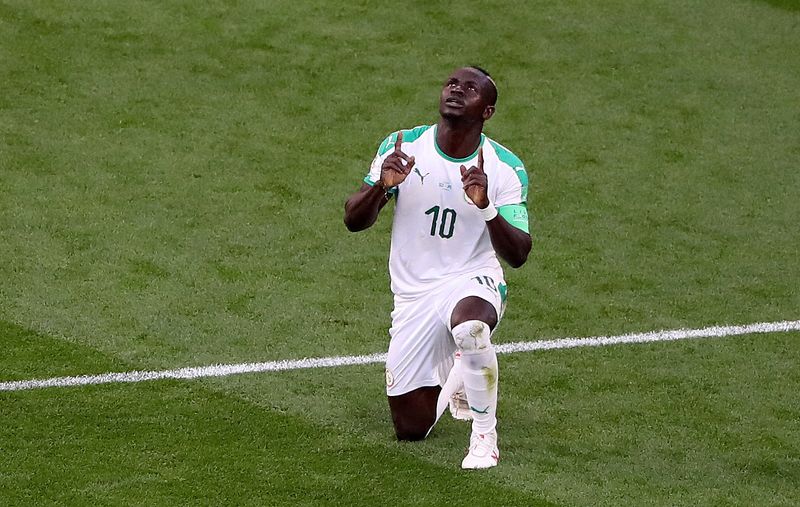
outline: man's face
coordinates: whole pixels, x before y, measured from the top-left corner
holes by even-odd
[[[485,98],[489,96],[488,89],[492,85],[484,74],[473,68],[466,67],[458,69],[452,73],[445,83],[441,94],[439,111],[442,117],[449,118],[458,118],[477,121],[487,121],[494,112],[494,107]]]

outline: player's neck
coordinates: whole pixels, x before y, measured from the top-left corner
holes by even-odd
[[[482,123],[467,123],[454,121],[447,118],[440,118],[437,126],[436,137],[436,142],[440,150],[449,157],[457,159],[465,158],[474,153],[479,146],[481,141]]]

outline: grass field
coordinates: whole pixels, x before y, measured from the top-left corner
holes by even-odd
[[[500,86],[498,111],[486,131],[525,160],[529,173],[534,251],[522,270],[507,270],[510,303],[496,343],[800,319],[800,1],[780,1],[419,2],[225,1],[0,1],[0,381],[109,372],[382,352],[387,348],[390,302],[387,268],[389,212],[368,232],[350,235],[342,225],[343,201],[357,188],[380,141],[394,129],[435,122],[439,87],[453,67],[475,63],[490,69]],[[0,392],[0,505],[638,505],[799,505],[800,498],[800,332],[501,355],[500,466],[480,474],[458,469],[470,430],[446,418],[426,442],[402,445],[393,440],[380,364],[217,378]]]

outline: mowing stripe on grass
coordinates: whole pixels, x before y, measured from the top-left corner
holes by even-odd
[[[137,371],[66,377],[0,382],[0,391],[15,391],[54,387],[65,387],[98,384],[136,382],[161,379],[192,379],[206,377],[215,377],[246,373],[269,372],[313,368],[323,368],[380,363],[386,360],[386,353],[377,353],[369,355],[317,358],[234,364],[224,364],[159,371]],[[735,326],[716,326],[699,329],[681,329],[629,334],[616,336],[606,336],[582,338],[567,338],[543,341],[518,342],[496,345],[496,351],[500,354],[544,350],[669,341],[704,338],[716,338],[749,334],[800,331],[800,321],[783,321]]]

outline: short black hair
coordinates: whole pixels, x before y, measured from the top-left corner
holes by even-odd
[[[470,65],[467,67],[478,71],[483,74],[487,77],[491,85],[490,92],[488,97],[486,97],[488,102],[492,105],[496,105],[497,100],[498,96],[498,91],[495,82],[491,75],[488,71],[481,67],[476,65]]]

